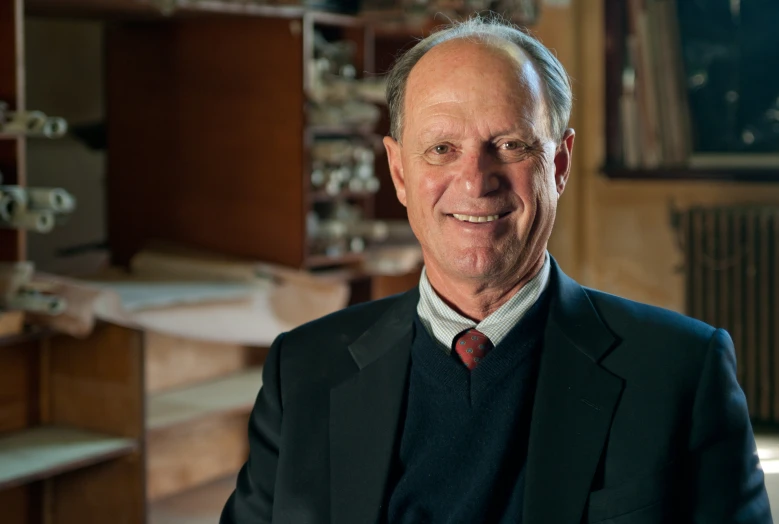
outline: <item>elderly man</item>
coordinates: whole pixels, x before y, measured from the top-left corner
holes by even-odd
[[[222,524],[513,523],[536,524],[697,522],[704,523],[768,523],[771,516],[744,396],[736,381],[734,349],[727,333],[686,317],[582,287],[564,274],[546,250],[558,202],[570,174],[574,132],[567,128],[572,101],[569,79],[559,61],[536,40],[501,22],[473,19],[424,38],[395,64],[387,89],[393,129],[385,141],[393,183],[423,249],[425,266],[418,288],[398,296],[346,309],[278,336],[265,363],[264,380],[249,425],[250,457],[222,514]]]

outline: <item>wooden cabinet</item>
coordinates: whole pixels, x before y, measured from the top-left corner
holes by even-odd
[[[49,522],[56,524],[117,522],[132,524],[147,522],[166,523],[167,507],[205,485],[215,483],[223,488],[212,500],[209,510],[217,513],[226,500],[230,483],[248,455],[246,432],[248,417],[262,383],[261,372],[267,349],[201,342],[102,324],[84,341],[65,336],[19,337],[2,341],[0,352],[0,503],[7,509],[3,522],[14,524]]]
[[[293,8],[180,1],[177,16],[163,17],[146,2],[131,0],[12,0],[0,3],[0,99],[19,111],[24,109],[24,13],[98,17],[106,22],[105,51],[108,155],[107,180],[109,239],[115,260],[123,263],[151,240],[167,240],[223,253],[303,268],[342,265],[361,260],[360,253],[324,254],[314,251],[307,234],[308,214],[342,200],[358,207],[367,220],[376,215],[376,195],[365,191],[345,191],[336,196],[312,187],[312,148],[320,139],[375,141],[372,130],[360,126],[315,122],[310,111],[311,65],[317,33],[330,42],[352,41],[356,76],[375,72],[373,30],[354,18]],[[86,340],[40,332],[0,339],[0,507],[8,524],[143,523],[191,522],[207,498],[211,515],[225,503],[237,471],[247,458],[246,422],[259,389],[266,349],[191,341],[101,323]],[[400,292],[416,284],[419,273],[398,277],[373,277],[354,271],[352,303]],[[0,136],[0,168],[6,184],[25,184],[25,137]],[[24,231],[0,229],[0,262],[26,260]],[[394,201],[394,191],[381,190]]]
[[[143,441],[144,419],[142,346],[139,334],[106,325],[99,327],[88,341],[79,341],[63,336],[7,340],[0,347],[0,503],[4,509],[3,521],[12,524],[43,522],[62,524],[74,522],[98,523],[118,520],[128,524],[142,522],[145,510]]]
[[[330,198],[311,187],[311,145],[324,137],[363,137],[363,130],[345,125],[313,125],[307,91],[311,83],[315,32],[332,41],[347,40],[354,44],[356,72],[372,70],[372,43],[368,29],[353,18],[323,13],[303,13],[293,16],[263,17],[211,16],[115,24],[109,28],[107,38],[107,69],[109,238],[114,259],[122,264],[152,239],[173,241],[217,252],[263,260],[294,267],[317,267],[351,262],[360,258],[352,253],[331,257],[315,253],[308,242],[306,224],[307,214]],[[364,218],[373,218],[372,195],[352,194],[345,198],[361,208]]]

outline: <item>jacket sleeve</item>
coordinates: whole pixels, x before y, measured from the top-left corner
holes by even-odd
[[[691,496],[693,523],[764,524],[772,522],[769,503],[764,483],[764,475],[759,461],[745,396],[737,381],[736,374],[736,361],[733,343],[726,331],[720,329],[715,332],[710,340],[694,401],[690,439],[692,492]]]
[[[284,334],[280,334],[273,342],[263,368],[263,383],[250,416],[248,433],[249,457],[239,472],[236,488],[227,501],[220,518],[220,524],[257,524],[270,523],[272,519],[275,483],[280,444],[282,413],[282,405],[280,383],[280,351]]]

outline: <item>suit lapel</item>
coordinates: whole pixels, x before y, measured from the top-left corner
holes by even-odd
[[[359,371],[331,391],[330,406],[331,523],[362,524],[376,522],[379,518],[399,429],[401,412],[407,386],[411,344],[413,337],[413,321],[419,294],[416,288],[403,295],[379,321],[348,348]]]
[[[623,381],[599,366],[598,362],[618,341],[603,323],[583,288],[563,274],[553,259],[553,297],[547,324],[531,423],[527,465],[523,523],[528,524],[574,524],[580,522],[590,487],[606,442],[613,415],[623,388]]]

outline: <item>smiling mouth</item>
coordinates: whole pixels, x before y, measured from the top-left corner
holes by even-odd
[[[510,213],[497,214],[489,215],[480,215],[476,216],[472,215],[458,214],[457,213],[448,215],[462,222],[477,223],[483,223],[492,222],[504,217]]]

